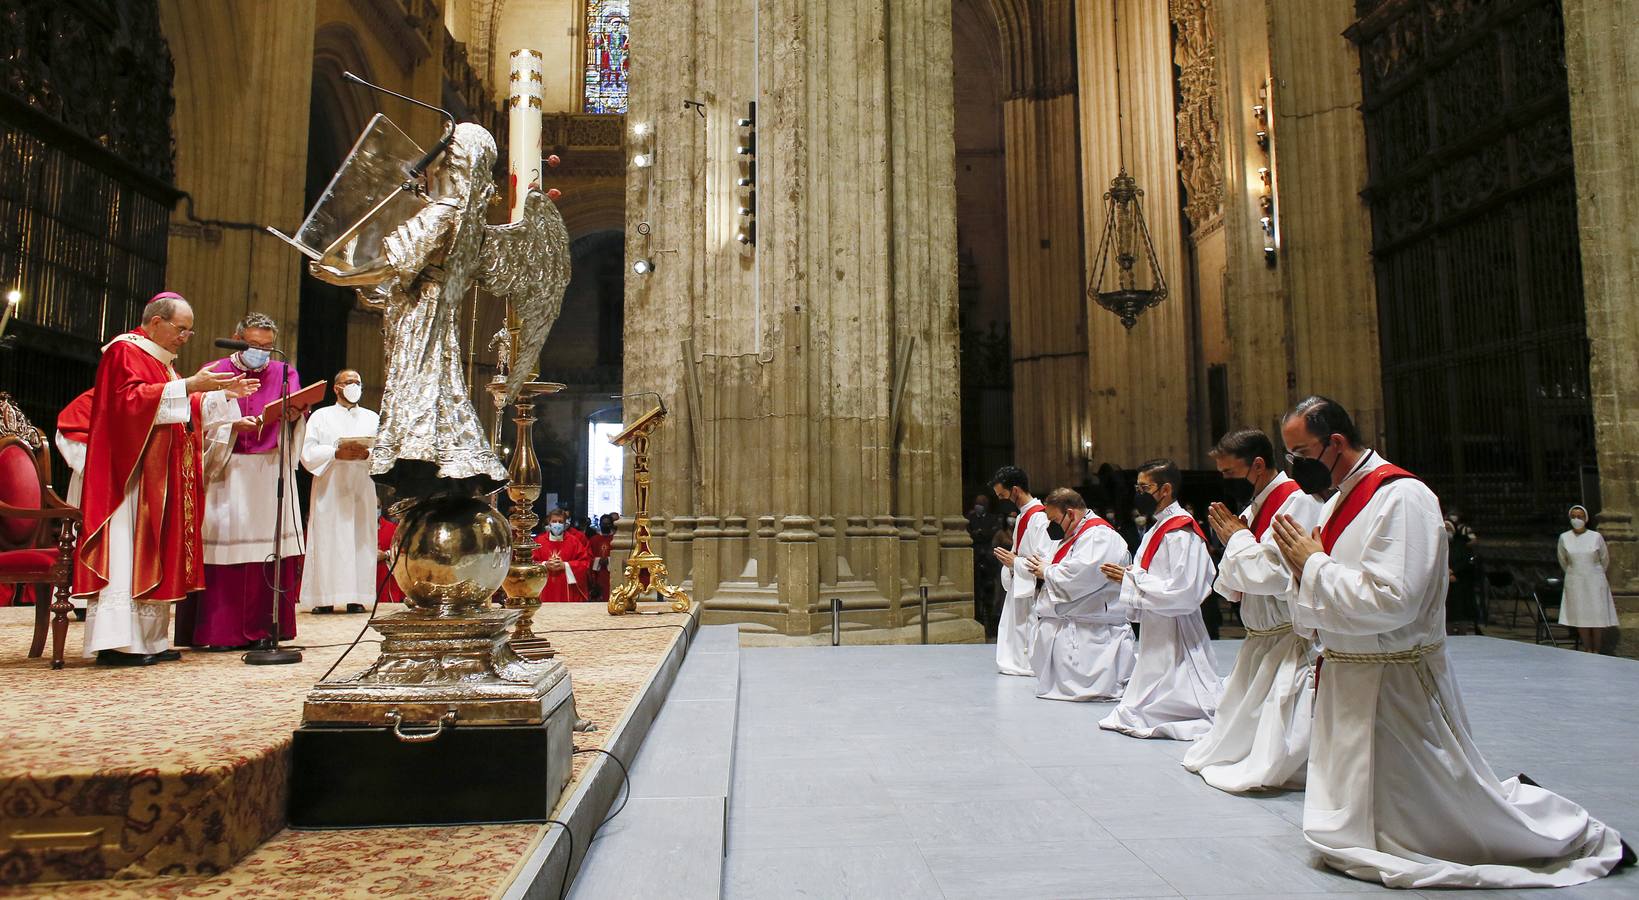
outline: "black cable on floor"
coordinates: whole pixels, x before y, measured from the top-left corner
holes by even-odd
[[[393,576],[393,569],[399,554],[396,545],[392,554],[387,561],[385,574],[379,581],[375,599],[364,624],[353,640],[347,645],[347,649],[335,660],[319,680],[321,682],[326,680],[359,643],[364,642],[364,636],[369,628],[369,623],[375,616],[388,582]],[[369,642],[379,642],[379,640],[373,639]]]
[[[567,824],[559,820],[550,819],[545,823],[549,825],[556,824],[563,828],[569,843],[569,853],[565,865],[565,870],[560,885],[559,900],[563,900],[566,895],[567,885],[569,878],[570,868],[574,862],[573,858],[575,845],[572,831]]]
[[[617,756],[606,750],[599,748],[577,748],[572,751],[572,756],[587,753],[597,753],[602,754],[614,761],[621,771],[623,779],[624,794],[621,799],[620,805],[599,824],[598,830],[611,821],[623,811],[630,798],[630,780],[628,767]],[[593,835],[594,839],[596,835],[596,829]]]

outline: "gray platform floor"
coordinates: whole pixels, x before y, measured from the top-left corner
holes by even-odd
[[[722,891],[729,898],[862,898],[1297,897],[1387,890],[1328,871],[1314,857],[1300,836],[1301,793],[1254,799],[1219,793],[1179,766],[1185,743],[1134,740],[1095,727],[1111,706],[1037,700],[1030,679],[996,675],[992,646],[747,649],[742,652],[738,718]],[[1499,773],[1526,772],[1627,834],[1638,834],[1639,663],[1485,638],[1460,637],[1449,643],[1479,744]],[[1639,897],[1639,871],[1552,893],[1553,897]],[[1438,893],[1429,897],[1550,896],[1542,891]],[[1227,673],[1239,642],[1216,645],[1218,664]]]

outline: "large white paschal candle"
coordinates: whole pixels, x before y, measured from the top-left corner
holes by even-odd
[[[544,58],[541,52],[527,48],[511,51],[508,106],[509,124],[508,159],[509,165],[510,221],[516,222],[522,219],[524,200],[530,189],[541,189],[543,164],[542,125],[544,89]]]

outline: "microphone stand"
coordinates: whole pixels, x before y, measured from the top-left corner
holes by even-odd
[[[274,572],[271,647],[250,650],[241,657],[245,663],[251,665],[275,665],[299,663],[303,657],[299,650],[279,647],[281,638],[280,613],[285,592],[282,576],[282,530],[285,507],[286,478],[290,463],[290,440],[292,431],[288,417],[289,383],[290,369],[287,356],[283,351],[270,348],[270,353],[278,354],[284,361],[280,382],[279,467],[276,490],[276,508],[274,546]]]

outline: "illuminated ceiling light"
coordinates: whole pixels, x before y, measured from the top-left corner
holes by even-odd
[[[20,291],[16,289],[12,289],[7,292],[5,296],[6,301],[8,304],[15,305],[21,301],[22,295]]]
[[[639,168],[646,168],[653,165],[653,158],[650,154],[644,153],[635,154],[632,161],[634,165]]]
[[[647,122],[637,122],[632,127],[632,132],[634,136],[643,137],[649,133],[650,127]]]

